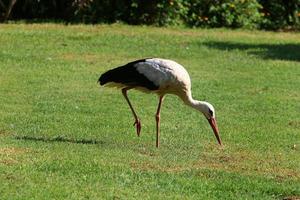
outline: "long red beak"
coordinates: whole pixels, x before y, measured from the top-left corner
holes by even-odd
[[[220,140],[219,132],[216,120],[214,119],[216,118],[212,118],[208,119],[208,121],[213,130],[214,133],[217,139],[219,144],[222,145],[221,138]]]

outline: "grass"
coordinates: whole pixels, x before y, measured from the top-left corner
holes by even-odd
[[[218,29],[203,30],[199,29],[161,28],[115,25],[100,25],[94,26],[80,25],[68,26],[53,24],[1,24],[0,29],[0,169],[0,199],[281,199],[285,198],[296,199],[300,196],[300,44],[300,34]],[[132,115],[120,91],[108,88],[99,88],[96,81],[101,73],[111,68],[144,57],[161,57],[175,60],[186,67],[192,79],[193,96],[197,99],[206,100],[212,103],[216,109],[220,132],[224,143],[224,148],[218,147],[212,132],[203,116],[183,105],[176,96],[167,96],[162,109],[161,144],[160,149],[155,149],[155,120],[154,116],[158,101],[156,96],[133,91],[128,93],[142,121],[142,132],[140,138],[136,137]]]

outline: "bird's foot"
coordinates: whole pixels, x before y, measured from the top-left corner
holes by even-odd
[[[138,119],[137,118],[134,124],[132,124],[136,127],[137,135],[138,136],[140,136],[141,126],[141,121]]]

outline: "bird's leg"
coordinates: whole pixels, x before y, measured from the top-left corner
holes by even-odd
[[[122,93],[126,100],[132,112],[135,119],[135,123],[134,124],[136,128],[137,134],[139,137],[140,135],[141,128],[141,124],[140,120],[134,110],[131,104],[127,95],[127,90],[132,89],[130,88],[124,88],[123,90],[122,88]]]
[[[160,96],[159,98],[159,102],[156,114],[155,118],[156,116],[156,146],[158,149],[159,145],[159,139],[160,123],[160,113],[161,107],[164,97],[165,96]]]

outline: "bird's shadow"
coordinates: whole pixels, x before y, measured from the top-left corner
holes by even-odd
[[[246,51],[248,54],[258,56],[264,59],[284,60],[291,61],[295,61],[299,62],[300,60],[300,42],[299,44],[295,43],[277,44],[264,43],[260,44],[239,43],[235,42],[221,41],[210,41],[208,42],[203,42],[199,43],[200,46],[204,45],[210,48],[227,51],[231,51],[235,50]]]
[[[78,144],[98,144],[102,145],[105,144],[105,143],[106,142],[97,140],[89,139],[78,139],[68,138],[60,136],[55,137],[51,138],[44,137],[26,136],[15,136],[15,139],[20,140],[24,140],[40,142],[52,143],[57,142],[71,143]]]

